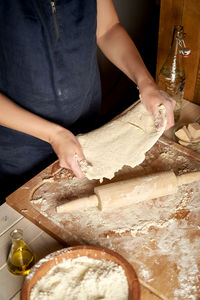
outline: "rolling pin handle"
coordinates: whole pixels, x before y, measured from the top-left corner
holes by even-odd
[[[88,208],[94,207],[98,207],[99,205],[98,197],[96,195],[92,195],[88,197],[85,197],[70,201],[62,205],[57,206],[56,210],[58,214],[59,213],[69,212],[77,210],[82,210]]]
[[[177,176],[177,182],[178,186],[180,186],[184,184],[188,184],[193,182],[196,181],[200,180],[200,171],[196,171],[198,172],[193,172],[187,173]]]

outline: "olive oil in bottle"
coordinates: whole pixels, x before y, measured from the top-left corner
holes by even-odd
[[[16,229],[11,232],[11,234],[12,244],[10,250],[7,261],[7,266],[9,271],[14,274],[17,275],[26,275],[30,272],[31,266],[32,268],[35,263],[35,257],[33,253],[26,243],[24,242],[23,235],[23,231],[20,229]]]

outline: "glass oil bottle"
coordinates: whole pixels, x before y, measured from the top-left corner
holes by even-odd
[[[12,240],[12,244],[10,250],[7,261],[7,266],[9,271],[15,275],[19,275],[23,276],[28,274],[35,263],[35,256],[31,250],[28,246],[24,241],[23,236],[23,231],[20,229],[16,229],[12,231],[10,235]]]
[[[175,123],[179,121],[180,115],[185,83],[185,74],[183,61],[183,57],[189,56],[191,50],[185,47],[184,39],[185,35],[183,26],[177,24],[174,28],[171,45],[168,56],[161,69],[158,78],[158,84],[160,88],[167,92],[176,102],[174,110],[174,115]]]

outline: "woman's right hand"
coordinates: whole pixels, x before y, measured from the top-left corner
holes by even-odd
[[[68,130],[64,128],[59,125],[42,118],[41,117],[26,110],[15,103],[8,98],[4,95],[0,93],[0,125],[28,134],[45,141],[51,144],[54,150],[58,157],[59,161],[61,167],[71,169],[78,178],[84,177],[84,175],[80,168],[79,163],[81,160],[85,160],[85,158],[80,145],[78,141],[74,135]]]
[[[79,143],[76,137],[70,131],[66,129],[61,127],[55,134],[55,131],[53,135],[51,138],[50,143],[56,154],[58,156],[59,162],[60,167],[65,168],[72,170],[76,177],[81,178],[85,176],[80,167],[79,162],[80,161],[85,159],[83,152]]]

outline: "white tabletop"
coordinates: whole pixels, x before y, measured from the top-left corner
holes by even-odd
[[[12,274],[8,271],[6,262],[10,247],[11,243],[10,232],[14,229],[19,228],[23,229],[25,242],[28,244],[36,255],[37,259],[39,259],[56,250],[63,248],[64,247],[54,239],[39,228],[27,219],[10,207],[5,203],[0,206],[0,300],[20,300],[20,292],[24,278],[24,276],[17,276]]]
[[[6,262],[10,247],[11,243],[10,232],[14,229],[19,228],[23,229],[24,233],[24,238],[25,242],[29,245],[35,254],[38,260],[46,255],[59,249],[63,248],[63,246],[50,236],[27,219],[10,207],[5,203],[0,206],[0,300],[20,300],[20,292],[24,278],[23,276],[17,276],[12,274],[8,271]],[[183,107],[182,115],[180,121],[189,122],[194,122],[200,120],[200,106],[184,100]],[[148,291],[143,285],[141,288],[142,291],[141,300],[157,300],[162,298],[156,296],[152,291]],[[166,134],[166,135],[170,136],[170,133]]]

